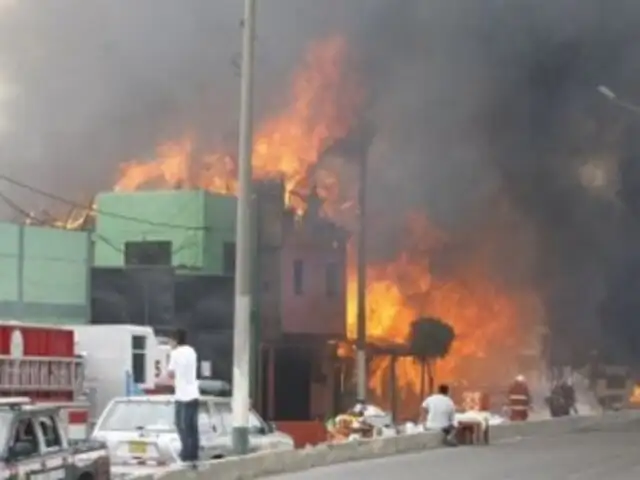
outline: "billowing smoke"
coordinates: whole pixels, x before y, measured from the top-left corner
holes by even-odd
[[[601,0],[520,1],[479,0],[466,2],[390,2],[387,10],[372,18],[362,37],[375,94],[375,117],[387,127],[387,151],[395,152],[393,162],[403,174],[377,178],[381,208],[392,202],[426,203],[433,218],[451,225],[473,223],[473,217],[496,214],[495,196],[505,199],[524,224],[522,231],[504,230],[499,245],[503,273],[520,269],[522,257],[533,258],[518,274],[520,281],[531,282],[542,296],[553,337],[551,352],[553,361],[583,363],[595,349],[621,360],[640,359],[640,302],[638,296],[638,165],[640,118],[606,100],[595,88],[601,83],[640,101],[637,22],[640,6],[630,1],[605,2]]]
[[[0,7],[0,81],[14,87],[5,95],[0,90],[0,128],[1,168],[4,173],[28,180],[30,184],[71,197],[89,199],[97,190],[106,188],[114,182],[118,163],[133,158],[147,158],[159,142],[189,134],[195,134],[199,148],[229,138],[235,143],[237,122],[242,0],[144,0],[133,2],[122,0],[62,0],[51,5],[34,0],[19,0]],[[346,31],[345,22],[353,22],[355,8],[345,8],[342,1],[300,2],[293,0],[258,1],[259,12],[256,68],[257,116],[279,107],[288,88],[287,79],[309,42],[336,31]],[[40,197],[21,199],[31,207]],[[41,198],[40,207],[50,201]]]
[[[553,353],[557,361],[584,360],[592,349],[614,345],[624,361],[640,353],[639,289],[638,218],[640,211],[640,117],[615,106],[595,90],[599,83],[640,102],[638,55],[640,6],[634,0],[470,0],[462,2],[431,0],[259,0],[257,72],[258,117],[279,104],[282,87],[301,52],[311,40],[336,31],[347,34],[361,63],[364,85],[371,90],[370,115],[378,132],[371,150],[370,191],[371,213],[385,230],[374,233],[376,243],[391,242],[398,211],[427,210],[432,218],[451,232],[475,232],[480,219],[492,218],[498,254],[495,268],[506,281],[534,284],[543,299],[554,337]],[[134,2],[107,0],[59,0],[52,4],[36,0],[22,0],[0,10],[0,75],[16,89],[2,95],[1,170],[41,187],[78,198],[111,185],[118,161],[147,155],[159,141],[189,132],[197,134],[199,146],[236,134],[240,4],[239,0],[138,0]]]

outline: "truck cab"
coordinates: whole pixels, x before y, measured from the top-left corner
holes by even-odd
[[[110,475],[110,465],[107,451],[104,446],[95,442],[69,442],[59,416],[61,408],[57,407],[35,405],[27,398],[3,399],[0,403],[0,480],[22,478],[56,480],[68,479],[95,480],[108,479]]]

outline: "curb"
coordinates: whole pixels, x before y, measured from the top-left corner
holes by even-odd
[[[210,479],[223,480],[248,480],[277,474],[298,472],[318,467],[440,448],[442,437],[439,433],[425,432],[414,434],[345,443],[291,451],[266,452],[211,462],[197,472],[178,470],[170,471],[156,477],[162,480]],[[640,411],[629,410],[593,416],[580,416],[491,426],[491,441],[495,442],[512,438],[564,434],[592,428],[640,420]],[[147,475],[134,478],[138,480],[150,480],[152,476]]]

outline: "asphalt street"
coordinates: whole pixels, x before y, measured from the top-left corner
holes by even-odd
[[[579,432],[552,437],[533,437],[510,440],[488,446],[461,447],[428,451],[423,453],[399,456],[364,462],[357,462],[273,477],[270,479],[275,480],[387,479],[392,480],[426,479],[433,480],[640,480],[640,423],[636,422],[632,424],[613,426],[597,430]]]

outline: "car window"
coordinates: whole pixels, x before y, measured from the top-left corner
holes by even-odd
[[[220,420],[227,431],[231,431],[233,427],[233,419],[231,405],[229,402],[218,402],[214,405],[220,416]],[[254,410],[250,410],[249,417],[249,424],[248,426],[250,433],[257,433],[262,432],[264,428],[264,424],[260,418]]]
[[[45,448],[48,450],[54,450],[63,448],[62,439],[57,423],[52,416],[41,416],[37,420],[43,439]]]
[[[99,426],[99,430],[128,431],[143,429],[158,431],[175,431],[175,405],[173,401],[158,402],[128,400],[113,402],[107,409],[103,419]],[[209,422],[209,417],[208,408],[206,402],[201,402],[199,408],[199,422]]]
[[[13,457],[16,459],[20,459],[29,457],[33,455],[39,454],[38,438],[34,424],[33,419],[29,418],[19,419],[15,427],[10,447],[13,451]]]

